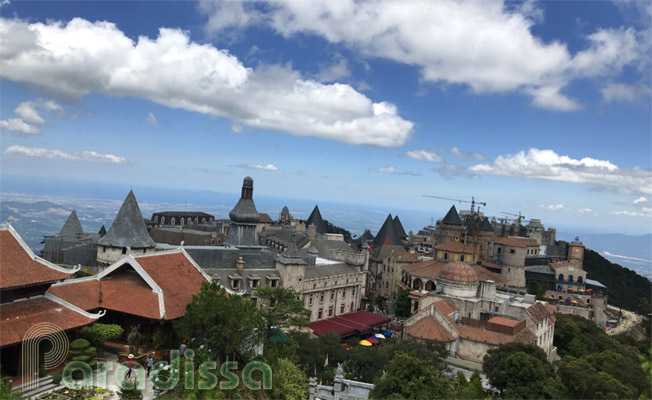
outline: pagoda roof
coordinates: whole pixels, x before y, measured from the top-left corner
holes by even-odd
[[[98,244],[105,246],[139,248],[151,248],[157,245],[149,235],[136,199],[134,193],[130,190],[121,207],[115,219],[106,234],[98,240]]]

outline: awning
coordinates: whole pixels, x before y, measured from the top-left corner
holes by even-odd
[[[386,337],[390,337],[394,335],[390,332],[388,331],[382,331],[382,334]]]
[[[317,335],[320,336],[328,332],[332,332],[337,334],[342,338],[354,335],[362,335],[371,333],[373,328],[390,322],[391,318],[365,311],[357,311],[355,312],[311,323],[308,327]]]

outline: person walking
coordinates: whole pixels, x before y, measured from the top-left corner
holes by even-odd
[[[185,353],[187,347],[185,338],[179,348],[180,356],[181,357],[183,357]]]
[[[131,375],[133,370],[133,363],[132,359],[134,358],[133,354],[129,354],[128,356],[127,367],[128,369],[125,375],[126,378],[131,379]]]
[[[150,372],[153,366],[153,362],[154,364],[152,353],[151,355],[151,352],[146,361],[146,365],[147,375],[145,376],[149,377],[150,376]]]

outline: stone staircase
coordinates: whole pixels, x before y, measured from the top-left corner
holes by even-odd
[[[12,388],[12,391],[16,391],[21,390],[23,398],[32,398],[39,395],[52,391],[63,386],[56,384],[54,384],[51,376],[46,376],[39,379],[37,388],[33,389],[25,390],[25,383]]]

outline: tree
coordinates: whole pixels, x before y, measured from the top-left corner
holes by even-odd
[[[468,381],[462,372],[458,372],[453,381],[452,388],[451,398],[462,400],[472,400],[484,398],[486,395],[482,385],[481,379],[477,371],[472,374],[471,378]]]
[[[120,337],[124,331],[120,325],[110,324],[95,323],[90,326],[83,327],[81,330],[81,335],[94,345],[98,350],[99,353],[103,346],[103,342]]]
[[[376,380],[375,385],[370,394],[370,399],[431,399],[450,398],[451,391],[449,379],[439,376],[439,371],[426,361],[405,353],[399,352],[395,356],[390,363],[386,374]]]
[[[22,398],[22,392],[18,390],[16,391],[12,391],[12,383],[11,379],[5,378],[0,378],[0,399],[6,400],[17,399]]]
[[[396,315],[402,317],[409,317],[411,308],[411,301],[409,297],[410,289],[399,290],[397,297],[396,304]]]
[[[240,296],[228,296],[224,289],[216,282],[203,282],[199,295],[193,295],[192,302],[187,305],[185,317],[173,322],[173,326],[178,335],[183,338],[195,338],[225,360],[228,356],[232,361],[234,355],[242,361],[249,361],[253,356],[253,350],[256,345],[262,342],[262,334],[265,328],[265,323],[260,312],[252,302]]]
[[[262,314],[267,326],[267,339],[271,334],[272,327],[285,328],[296,326],[305,326],[309,324],[309,319],[310,311],[305,308],[300,293],[291,288],[275,287],[264,286],[266,287],[259,287],[254,293],[261,305]]]
[[[276,366],[273,370],[273,381],[272,398],[286,400],[300,400],[308,398],[308,378],[295,363],[290,360],[282,358],[278,360]]]

